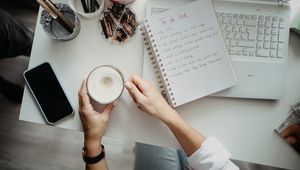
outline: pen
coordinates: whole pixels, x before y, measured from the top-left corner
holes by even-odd
[[[57,19],[58,22],[70,33],[72,33],[75,27],[74,24],[69,21],[63,14],[63,13],[58,10],[55,5],[51,0],[44,0],[44,1],[49,8],[58,16]]]
[[[49,13],[52,18],[57,19],[58,16],[47,6],[43,0],[36,0],[45,10],[46,11]]]
[[[91,10],[91,12],[95,12],[95,1],[94,0],[90,0]]]
[[[87,5],[85,0],[81,0],[81,1],[83,8],[84,12],[87,13],[88,13],[88,10]]]

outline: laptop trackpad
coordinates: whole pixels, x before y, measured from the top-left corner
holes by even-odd
[[[279,99],[283,97],[284,91],[285,80],[286,72],[286,63],[271,63],[257,62],[253,62],[235,61],[234,59],[233,64],[238,80],[238,84],[231,88],[214,94],[211,96],[230,97],[248,98],[269,99]]]

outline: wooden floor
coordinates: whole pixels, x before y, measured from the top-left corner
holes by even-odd
[[[0,169],[7,170],[63,170],[84,169],[84,164],[81,158],[81,150],[83,139],[83,133],[72,131],[35,124],[19,121],[18,119],[20,108],[20,104],[13,103],[9,101],[0,94]],[[135,143],[132,142],[109,138],[105,138],[103,143],[106,147],[107,158],[110,169],[115,170],[125,170],[140,169],[135,166]],[[27,67],[29,58],[25,57],[19,57],[12,59],[0,60],[0,76],[2,76],[9,80],[21,85],[25,85],[22,79],[22,73]],[[9,6],[8,10],[19,19],[34,31],[36,20],[36,11],[19,10]],[[234,161],[241,169],[250,170],[250,169],[257,170],[261,169],[274,170],[278,170],[275,168],[247,163],[246,162]],[[157,157],[157,161],[161,161],[161,159]],[[165,149],[159,148],[163,151]],[[148,169],[152,169],[150,166]]]

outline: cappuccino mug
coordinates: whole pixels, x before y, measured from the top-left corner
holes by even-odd
[[[104,104],[103,105],[107,104],[112,103],[118,99],[120,99],[119,98],[123,92],[124,88],[124,79],[123,75],[120,70],[115,67],[111,65],[105,65],[97,67],[90,72],[88,77],[87,80],[87,86],[88,94],[92,99],[100,104]]]

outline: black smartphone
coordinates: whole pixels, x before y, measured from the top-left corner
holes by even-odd
[[[47,122],[47,123],[52,125],[56,122],[67,116],[71,115],[75,112],[66,94],[58,80],[56,75],[51,66],[48,62],[42,64],[31,69],[25,71],[23,75],[26,83],[30,90],[39,107]]]

